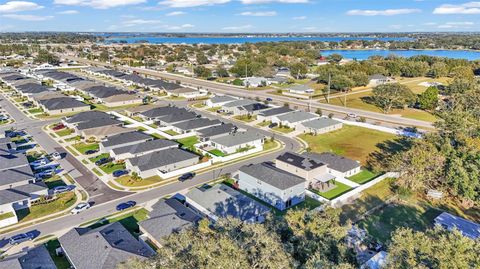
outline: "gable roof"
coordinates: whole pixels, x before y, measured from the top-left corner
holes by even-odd
[[[123,124],[123,122],[119,120],[112,118],[97,118],[99,119],[95,119],[88,121],[84,121],[77,124],[76,128],[81,131],[82,130],[90,129],[95,128],[106,126]]]
[[[13,255],[9,256],[2,260],[0,260],[0,269],[57,269],[55,264],[48,251],[44,245],[40,245],[36,247],[28,250],[28,251]]]
[[[277,168],[276,167],[266,163],[261,163],[257,164],[252,164],[243,166],[238,170],[249,175],[255,178],[281,190],[285,190],[292,187],[300,184],[304,184],[306,181],[302,178]]]
[[[264,136],[258,133],[250,131],[244,131],[246,132],[241,132],[231,133],[227,135],[211,139],[212,142],[228,147],[234,146],[254,141],[259,139],[263,139],[265,137]]]
[[[157,119],[159,120],[166,123],[174,123],[188,120],[197,118],[197,114],[194,112],[188,111],[184,111],[182,112],[178,112],[174,114],[170,114],[163,116]]]
[[[135,239],[118,221],[114,223],[94,229],[86,228],[74,228],[58,239],[63,249],[71,262],[76,269],[88,269],[92,268],[105,269],[112,269],[116,268],[118,264],[134,257],[142,259],[154,255],[153,251],[144,244]]]
[[[11,153],[5,154],[4,152],[0,152],[0,170],[8,169],[13,168],[17,168],[23,166],[28,166],[29,162],[24,154],[9,154]]]
[[[84,107],[89,107],[91,106],[87,104],[77,100],[70,97],[57,97],[59,98],[46,99],[38,101],[48,110],[54,110],[71,108]]]
[[[174,141],[162,139],[157,139],[148,141],[145,142],[123,147],[121,147],[113,149],[113,152],[118,155],[119,154],[129,153],[133,154],[137,154],[150,151],[159,150],[171,147],[176,146],[178,147],[178,143]]]
[[[292,123],[303,121],[316,118],[319,117],[318,115],[311,113],[303,111],[294,111],[289,113],[278,116],[276,117],[281,121],[286,121]]]
[[[309,121],[307,121],[300,124],[308,128],[317,129],[315,130],[321,129],[339,124],[341,124],[341,122],[329,118],[324,118],[322,117],[320,118]]]
[[[361,166],[359,162],[356,161],[330,152],[316,153],[311,152],[309,153],[305,152],[307,153],[303,153],[303,155],[319,161],[327,164],[329,168],[343,173],[359,167]]]
[[[15,202],[22,201],[23,201],[30,198],[30,197],[31,196],[20,193],[13,191],[15,190],[9,189],[3,189],[5,190],[0,190],[0,205],[10,204]]]
[[[239,99],[241,100],[237,100],[230,102],[229,102],[223,105],[223,107],[230,108],[228,107],[233,107],[244,106],[252,104],[257,103],[256,101],[247,99]]]
[[[234,125],[230,123],[225,123],[227,124],[223,124],[209,127],[197,130],[196,132],[202,137],[209,137],[218,135],[223,134],[227,134],[233,131],[235,126],[236,125]]]
[[[210,99],[211,103],[215,104],[220,103],[232,101],[238,100],[238,99],[231,96],[225,95],[219,96],[221,95],[216,95],[218,96],[215,96]]]
[[[27,182],[30,180],[36,179],[29,165],[24,165],[23,166],[11,168],[0,170],[0,186],[9,185],[20,182]]]
[[[140,171],[145,171],[162,167],[168,165],[195,158],[199,159],[199,156],[191,152],[182,149],[176,148],[167,149],[151,153],[137,157],[129,159],[130,163],[134,166],[138,167]]]
[[[273,108],[259,112],[259,115],[266,117],[283,114],[294,111],[288,107],[284,106],[281,107]]]
[[[300,154],[293,152],[285,152],[277,157],[276,160],[278,160],[289,164],[307,171],[313,170],[319,167],[326,165],[327,164],[315,158],[312,158],[304,154]]]
[[[173,124],[174,127],[184,130],[189,130],[212,126],[221,124],[221,121],[217,119],[213,120],[211,120],[207,118],[196,118],[191,120],[190,120]]]
[[[76,123],[88,121],[103,118],[113,118],[113,116],[107,113],[99,111],[87,111],[85,112],[81,112],[70,117],[66,119],[67,124],[68,123]]]
[[[187,110],[183,108],[179,108],[174,106],[162,106],[164,107],[159,107],[148,110],[140,113],[142,115],[149,118],[154,118],[163,116],[176,113],[184,112],[188,111]]]
[[[173,233],[179,232],[184,229],[193,226],[202,218],[175,198],[170,198],[168,199],[161,199],[152,206],[152,210],[149,214],[149,219],[137,223],[140,227],[154,238],[157,242],[161,242],[163,238]]]
[[[106,140],[101,142],[104,147],[114,146],[116,145],[120,145],[133,142],[140,142],[153,139],[150,135],[144,133],[139,131],[134,131],[130,132],[122,133],[119,134],[107,137]]]

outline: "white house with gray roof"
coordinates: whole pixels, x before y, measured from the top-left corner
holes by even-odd
[[[253,195],[280,210],[284,210],[288,208],[304,201],[305,197],[306,180],[303,178],[287,172],[267,163],[261,163],[259,164],[251,164],[246,166],[242,166],[234,176],[235,182],[239,188]]]
[[[297,125],[304,122],[312,120],[319,117],[319,116],[313,113],[302,111],[294,111],[292,112],[280,115],[276,115],[271,118],[272,123],[276,123],[283,126],[287,126],[287,127],[296,129]]]
[[[222,105],[222,110],[226,112],[227,113],[232,113],[236,115],[239,114],[239,108],[245,106],[257,103],[256,101],[247,99],[241,99],[235,101],[224,103],[226,104]]]
[[[361,171],[361,165],[359,161],[353,160],[343,156],[328,152],[319,153],[307,152],[302,154],[302,155],[311,159],[320,162],[327,164],[328,168],[328,173],[333,175],[337,177],[349,177],[355,175]]]
[[[238,98],[226,95],[217,95],[205,101],[205,105],[208,107],[212,108],[213,107],[220,107],[227,103],[238,100]]]
[[[58,269],[48,251],[44,245],[40,245],[35,247],[19,253],[18,254],[10,255],[0,260],[0,269]]]
[[[262,121],[271,121],[273,116],[277,116],[293,112],[293,110],[285,106],[281,106],[283,107],[278,107],[265,110],[262,111],[257,114],[257,120]]]
[[[217,119],[213,120],[206,118],[194,118],[194,119],[177,123],[172,125],[172,130],[180,134],[184,134],[188,133],[195,132],[200,129],[219,125],[223,123],[221,121]]]
[[[476,240],[480,238],[480,224],[474,222],[451,214],[446,212],[442,212],[441,214],[437,216],[434,220],[435,225],[439,226],[449,231],[458,230],[462,235],[467,237],[473,240]]]
[[[150,140],[145,142],[112,149],[109,152],[111,157],[117,160],[132,158],[140,156],[154,152],[172,148],[178,148],[179,144],[174,141],[162,139],[156,139],[154,140]]]
[[[333,119],[322,117],[320,118],[304,122],[298,124],[296,130],[300,131],[303,133],[309,133],[315,135],[321,134],[341,129],[343,127],[343,123]]]
[[[185,196],[187,206],[199,214],[205,216],[214,221],[216,221],[220,218],[231,217],[237,218],[248,223],[262,223],[265,219],[266,215],[271,211],[268,207],[241,193],[223,184],[218,184],[206,189],[192,188]]]
[[[155,176],[161,173],[166,173],[198,164],[199,160],[199,156],[191,152],[177,148],[171,148],[159,151],[125,160],[126,168],[137,173],[140,177],[145,178]]]
[[[100,151],[106,153],[113,149],[121,147],[129,146],[151,140],[153,140],[153,137],[149,135],[139,131],[130,132],[122,133],[108,137],[99,144]]]
[[[146,244],[137,240],[119,221],[95,229],[78,227],[71,230],[58,239],[65,255],[72,266],[77,269],[115,269],[121,263],[133,258],[144,259],[153,256],[155,252]]]
[[[212,138],[209,142],[211,146],[225,153],[226,154],[230,154],[234,153],[243,149],[254,148],[258,148],[263,146],[264,136],[258,133],[249,131],[241,132],[230,133],[226,135],[214,138]]]
[[[297,94],[312,94],[314,93],[314,89],[306,85],[302,85],[304,84],[300,85],[295,85],[288,88],[288,92],[290,93]]]

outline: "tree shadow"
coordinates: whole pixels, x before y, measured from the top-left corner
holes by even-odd
[[[412,147],[414,140],[411,138],[405,136],[401,136],[391,140],[387,140],[380,143],[376,144],[377,150],[369,154],[367,158],[367,168],[376,171],[382,170],[389,167],[389,162],[391,159],[391,157],[400,152],[406,151]],[[382,167],[384,169],[378,169]]]

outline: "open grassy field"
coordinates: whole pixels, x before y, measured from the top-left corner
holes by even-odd
[[[163,132],[172,136],[175,136],[180,134],[178,133],[173,130],[167,130]]]
[[[354,126],[344,125],[342,129],[328,133],[315,136],[308,134],[303,134],[299,136],[302,139],[307,142],[312,152],[332,152],[352,159],[361,161],[361,163],[365,165],[367,156],[372,152],[378,150],[379,143],[395,138],[395,135],[370,129]]]
[[[256,116],[238,115],[240,116],[234,116],[233,118],[241,121],[248,122],[252,122],[256,120]]]

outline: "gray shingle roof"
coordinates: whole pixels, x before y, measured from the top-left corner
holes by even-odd
[[[113,152],[118,155],[119,154],[129,153],[133,154],[137,154],[150,151],[159,150],[167,148],[174,146],[178,147],[178,143],[174,141],[161,139],[155,139],[157,140],[152,140],[144,142],[129,146],[121,147],[113,149]]]
[[[227,134],[233,131],[235,125],[231,124],[232,123],[229,123],[225,124],[214,126],[209,127],[198,130],[197,131],[198,135],[202,137],[209,137],[218,135],[223,134]]]
[[[113,146],[120,145],[133,142],[140,142],[153,139],[150,135],[144,133],[139,131],[135,131],[131,132],[121,133],[119,134],[107,137],[106,141],[101,142],[104,147],[108,147]]]
[[[270,212],[270,208],[239,192],[223,184],[217,184],[210,188],[203,190],[195,188],[186,193],[187,203],[189,199],[193,201],[209,211],[218,217],[225,217],[229,216],[237,218],[243,221],[252,219]]]
[[[174,123],[188,120],[197,118],[197,114],[193,112],[187,111],[183,112],[177,112],[173,114],[169,114],[158,118],[158,120],[159,120],[166,123]]]
[[[259,115],[267,117],[271,116],[278,115],[290,112],[294,111],[293,110],[285,106],[281,106],[283,107],[274,108],[263,111],[259,113]]]
[[[295,111],[282,115],[278,116],[278,119],[281,121],[286,121],[292,123],[293,123],[310,119],[313,119],[318,117],[318,115],[315,115],[315,114],[303,111]]]
[[[0,205],[10,204],[15,202],[22,201],[29,198],[31,196],[18,193],[16,192],[11,189],[3,189],[5,190],[0,190]]]
[[[327,152],[321,153],[313,153],[311,152],[302,154],[311,158],[327,164],[329,168],[341,172],[346,172],[359,167],[361,166],[357,161],[338,155],[331,153]]]
[[[182,130],[189,130],[212,126],[221,124],[221,121],[217,119],[213,120],[211,120],[207,118],[196,118],[194,119],[174,124],[173,126]]]
[[[31,169],[28,165],[26,165],[22,166],[8,169],[0,170],[0,186],[10,185],[11,184],[24,181],[27,182],[31,180],[35,179],[34,175]]]
[[[251,164],[246,166],[242,166],[239,170],[240,171],[281,190],[285,190],[292,187],[300,184],[305,183],[305,179],[292,174],[277,168],[269,164],[265,163],[258,164]]]
[[[89,269],[93,268],[100,269],[116,269],[118,264],[132,258],[143,258],[152,256],[154,252],[136,239],[118,222],[114,223],[94,229],[84,228],[74,228],[58,239],[63,249],[76,269]]]
[[[0,261],[0,269],[57,269],[55,264],[48,251],[44,245],[40,245],[36,247],[31,249],[26,252],[24,252],[14,255],[8,257]]]
[[[47,185],[43,182],[35,182],[37,183],[32,183],[19,186],[12,188],[12,190],[18,193],[26,195],[30,195],[36,192],[43,191],[48,189]]]
[[[265,137],[264,136],[258,133],[250,131],[245,131],[247,132],[241,132],[233,133],[223,136],[211,139],[212,142],[225,146],[229,147],[238,145],[254,141],[259,139],[263,139]]]
[[[339,121],[328,118],[320,118],[309,121],[308,121],[301,123],[304,126],[308,128],[316,129],[317,130],[332,126],[339,124],[342,124]]]
[[[29,164],[27,159],[25,155],[23,154],[5,154],[4,152],[0,152],[0,170],[8,169],[10,168],[14,168],[27,165]]]
[[[194,212],[176,199],[174,198],[170,198],[166,200],[162,199],[152,206],[153,210],[149,214],[149,219],[139,222],[138,225],[152,236],[157,242],[161,242],[165,237],[173,233],[179,232],[184,229],[190,227],[198,222],[202,218]]]
[[[177,113],[186,112],[187,110],[183,108],[179,108],[174,106],[163,106],[165,107],[160,107],[151,109],[140,113],[142,115],[149,118],[154,118],[168,115]]]
[[[444,212],[435,218],[435,223],[441,225],[445,226],[449,230],[457,229],[459,231],[465,236],[475,240],[476,239],[480,238],[480,224],[471,221],[448,213]]]
[[[252,104],[257,103],[256,101],[247,99],[240,99],[242,100],[238,100],[230,102],[229,102],[223,105],[223,107],[227,107],[227,108],[231,107],[244,106]]]
[[[93,86],[88,88],[87,88],[83,91],[85,91],[94,96],[98,98],[106,98],[115,95],[121,94],[125,94],[126,92],[113,87],[101,86]]]
[[[155,152],[144,155],[138,157],[132,158],[129,160],[132,165],[138,167],[141,171],[145,171],[157,168],[176,163],[178,162],[195,158],[199,158],[199,156],[195,154],[188,151],[177,148],[168,149]]]
[[[100,118],[92,120],[81,122],[77,124],[76,128],[79,130],[82,130],[96,128],[101,127],[114,125],[118,125],[123,124],[123,122],[119,120],[112,118]]]
[[[39,101],[46,109],[51,110],[65,109],[70,108],[85,107],[89,107],[90,105],[84,103],[73,98],[69,97],[57,97],[59,98],[55,98],[43,100]]]
[[[113,118],[113,116],[107,113],[98,111],[87,111],[85,112],[81,112],[66,119],[67,124],[68,123],[76,123],[88,121],[97,119],[106,118]]]
[[[287,152],[275,158],[278,160],[289,164],[302,169],[308,171],[318,168],[318,167],[326,165],[327,164],[323,162],[318,160],[319,159],[309,157],[304,154],[299,154],[292,152]]]
[[[288,88],[288,90],[296,91],[300,91],[304,92],[307,91],[312,90],[312,88],[308,86],[303,84],[298,84],[300,85],[295,85]]]
[[[226,102],[238,100],[236,98],[226,95],[222,96],[215,96],[210,99],[213,104],[221,103]]]

